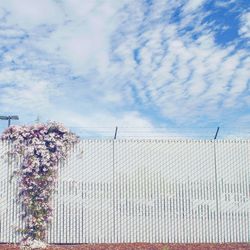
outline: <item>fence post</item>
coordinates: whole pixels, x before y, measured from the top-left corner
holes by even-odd
[[[115,129],[115,133],[114,135],[112,149],[113,147],[113,174],[112,172],[113,176],[113,241],[115,242],[117,241],[116,236],[116,219],[115,221],[116,217],[115,215],[116,211],[115,213],[116,199],[115,194],[116,192],[115,187],[116,189],[115,176],[115,142],[117,138],[118,127],[117,125]]]
[[[112,174],[113,190],[113,235],[112,239],[113,238],[112,242],[115,242],[116,233],[115,222],[115,216],[116,218],[115,213],[115,186],[116,188],[115,179],[115,144],[116,136],[115,136],[112,142],[112,161],[113,165]]]
[[[6,219],[6,226],[7,236],[6,238],[7,242],[10,242],[11,231],[7,231],[8,226],[7,225],[10,224],[10,217],[7,213],[10,211],[11,211],[8,206],[10,205],[11,196],[10,198],[11,187],[10,179],[11,173],[10,175],[11,167],[11,159],[12,161],[11,157],[13,157],[10,153],[11,149],[11,145],[9,140],[7,143],[7,150],[8,157],[7,164],[7,177],[6,181],[7,195],[7,205],[6,216],[5,221]]]
[[[219,239],[220,232],[218,231],[220,231],[219,216],[219,207],[218,190],[218,183],[217,166],[217,162],[216,145],[216,136],[213,141],[213,145],[214,159],[214,165],[215,181],[215,190],[216,194],[215,192],[216,204],[216,217],[217,233],[217,242],[218,244],[220,240]]]

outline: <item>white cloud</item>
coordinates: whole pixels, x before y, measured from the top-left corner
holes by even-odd
[[[145,20],[131,19],[127,25],[133,26],[133,30],[126,26],[126,30],[130,30],[127,34],[123,36],[115,52],[124,59],[124,63],[121,67],[122,71],[126,71],[130,72],[128,76],[136,89],[141,101],[146,105],[150,104],[158,107],[165,116],[176,121],[189,121],[202,115],[209,117],[214,116],[214,113],[220,114],[231,105],[235,108],[242,106],[244,101],[241,96],[246,94],[247,85],[250,77],[248,62],[245,56],[246,52],[244,49],[236,51],[234,45],[222,47],[215,43],[214,34],[212,30],[208,30],[206,23],[199,23],[199,30],[203,32],[195,39],[191,38],[197,31],[196,27],[191,31],[184,33],[180,33],[183,29],[183,25],[198,25],[191,20],[198,20],[206,14],[203,12],[192,12],[196,9],[202,6],[203,1],[189,1],[184,7],[184,11],[182,15],[181,27],[175,24],[170,24],[165,26],[166,20],[154,23],[154,27]],[[140,60],[139,65],[136,65],[134,58],[130,54],[137,48]],[[126,46],[127,42],[132,40],[131,46]],[[177,8],[173,2],[172,9]],[[143,32],[139,29],[143,24]],[[135,5],[132,9],[138,9]],[[134,27],[138,27],[137,31]]]
[[[31,0],[24,0],[20,1],[16,0],[2,0],[0,3],[0,8],[1,8],[8,12],[8,23],[13,25],[17,25],[24,29],[30,29],[35,27],[41,25],[48,23],[52,25],[61,23],[63,19],[63,15],[55,1],[47,0],[39,0],[35,1]]]
[[[202,6],[202,4],[206,1],[202,0],[188,0],[188,1],[185,5],[184,9],[184,13],[196,11],[198,8]]]
[[[26,112],[39,112],[44,117],[49,116],[69,123],[65,117],[70,117],[71,125],[78,126],[85,124],[90,127],[96,124],[116,126],[145,126],[155,132],[154,126],[147,117],[136,110],[148,109],[151,117],[154,117],[151,108],[170,120],[180,122],[193,122],[201,116],[213,118],[215,113],[219,115],[228,110],[249,105],[249,61],[244,48],[237,50],[233,43],[223,46],[216,44],[214,28],[201,20],[208,14],[202,10],[205,0],[173,1],[154,1],[150,7],[142,1],[123,0],[119,1],[92,1],[70,0],[61,1],[37,0],[10,1],[2,0],[0,6],[9,12],[0,32],[1,40],[0,45],[4,47],[1,58],[2,68],[0,75],[0,87],[4,85],[0,102],[5,110],[15,108]],[[243,14],[241,33],[242,37],[248,37],[248,14]],[[179,21],[175,23],[172,19],[176,8],[180,9]]]
[[[236,0],[226,0],[228,1],[220,0],[216,0],[218,1],[214,1],[215,6],[218,7],[226,8],[230,6],[229,5],[234,3],[238,1]]]
[[[241,27],[239,32],[241,36],[245,37],[246,38],[250,38],[250,12],[248,12],[244,13],[241,17]]]
[[[76,73],[83,75],[89,70],[96,70],[102,74],[109,66],[109,55],[111,34],[115,29],[118,21],[116,13],[124,1],[89,1],[69,0],[57,2],[50,0],[40,0],[36,1],[28,0],[21,0],[23,1],[13,0],[8,1],[3,0],[0,4],[0,8],[5,9],[9,13],[7,19],[8,25],[12,25],[25,30],[30,37],[29,44],[36,49],[43,51],[59,58],[70,65]],[[10,29],[8,29],[8,33],[14,32]],[[5,30],[3,35],[8,36]]]
[[[118,127],[118,131],[117,138],[132,138],[136,139],[141,138],[168,138],[172,137],[177,138],[183,138],[183,134],[181,135],[171,131],[166,127],[157,128],[154,124],[145,117],[136,111],[124,112],[121,114],[116,114],[109,112],[94,113],[88,116],[84,116],[77,113],[75,113],[70,110],[66,110],[58,109],[57,112],[49,114],[52,120],[56,120],[62,122],[71,128],[75,132],[80,136],[87,137],[92,137],[113,138],[115,133],[115,128]]]
[[[8,38],[20,38],[18,37],[22,36],[26,34],[20,30],[12,28],[7,28],[9,29],[1,29],[0,32],[0,36]]]
[[[116,13],[117,10],[122,3],[121,0],[119,4],[113,1],[104,2],[94,1],[90,1],[84,2],[80,1],[65,1],[62,5],[67,21],[62,25],[58,26],[54,32],[53,31],[49,37],[41,37],[37,40],[34,40],[33,46],[52,54],[54,53],[64,61],[69,64],[76,73],[83,75],[90,70],[96,70],[100,73],[105,72],[109,66],[109,48],[111,35],[116,27],[117,20]]]
[[[49,97],[59,95],[59,93],[49,81],[42,80],[36,77],[27,71],[20,70],[12,71],[7,69],[0,71],[0,78],[1,96],[0,103],[2,107],[2,111],[7,112],[13,110],[18,110],[18,111],[26,114],[32,111],[39,112],[49,109],[51,106],[51,101]],[[21,110],[27,110],[24,112]]]

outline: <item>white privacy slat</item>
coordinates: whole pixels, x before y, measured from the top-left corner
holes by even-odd
[[[233,140],[212,141],[170,140],[82,140],[70,152],[67,160],[59,163],[58,181],[55,185],[57,191],[53,194],[52,201],[54,216],[50,225],[47,238],[50,243],[79,243],[124,242],[250,242],[250,140],[239,141]],[[16,159],[7,155],[10,145],[5,142],[0,142],[0,242],[20,242],[21,236],[15,233],[14,226],[23,227],[24,223],[18,215],[24,210],[16,200],[18,188],[17,179],[10,180],[14,170],[20,165],[21,159]]]

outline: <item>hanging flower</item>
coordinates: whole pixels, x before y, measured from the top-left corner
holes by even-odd
[[[53,123],[43,124],[38,124],[30,126],[12,126],[6,129],[0,139],[10,141],[13,145],[13,149],[10,153],[16,155],[22,156],[23,160],[20,167],[20,171],[17,171],[19,178],[19,197],[21,202],[24,206],[26,211],[23,217],[26,223],[26,227],[20,231],[23,233],[23,238],[20,245],[22,249],[46,248],[45,238],[47,227],[52,217],[51,196],[57,176],[57,166],[60,159],[65,159],[71,146],[78,141],[77,137],[62,125],[54,122]]]

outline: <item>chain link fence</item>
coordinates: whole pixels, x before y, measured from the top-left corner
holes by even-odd
[[[250,242],[250,140],[163,140],[159,139],[145,140],[137,140],[82,140],[72,149],[66,161],[60,163],[59,176],[52,202],[54,209],[54,216],[48,232],[48,242],[53,243],[148,242],[167,242],[180,243]],[[14,231],[23,224],[20,215],[22,209],[16,200],[17,194],[17,180],[12,177],[13,171],[19,167],[20,160],[6,154],[10,146],[6,143],[0,143],[0,242],[18,242],[21,237]]]

